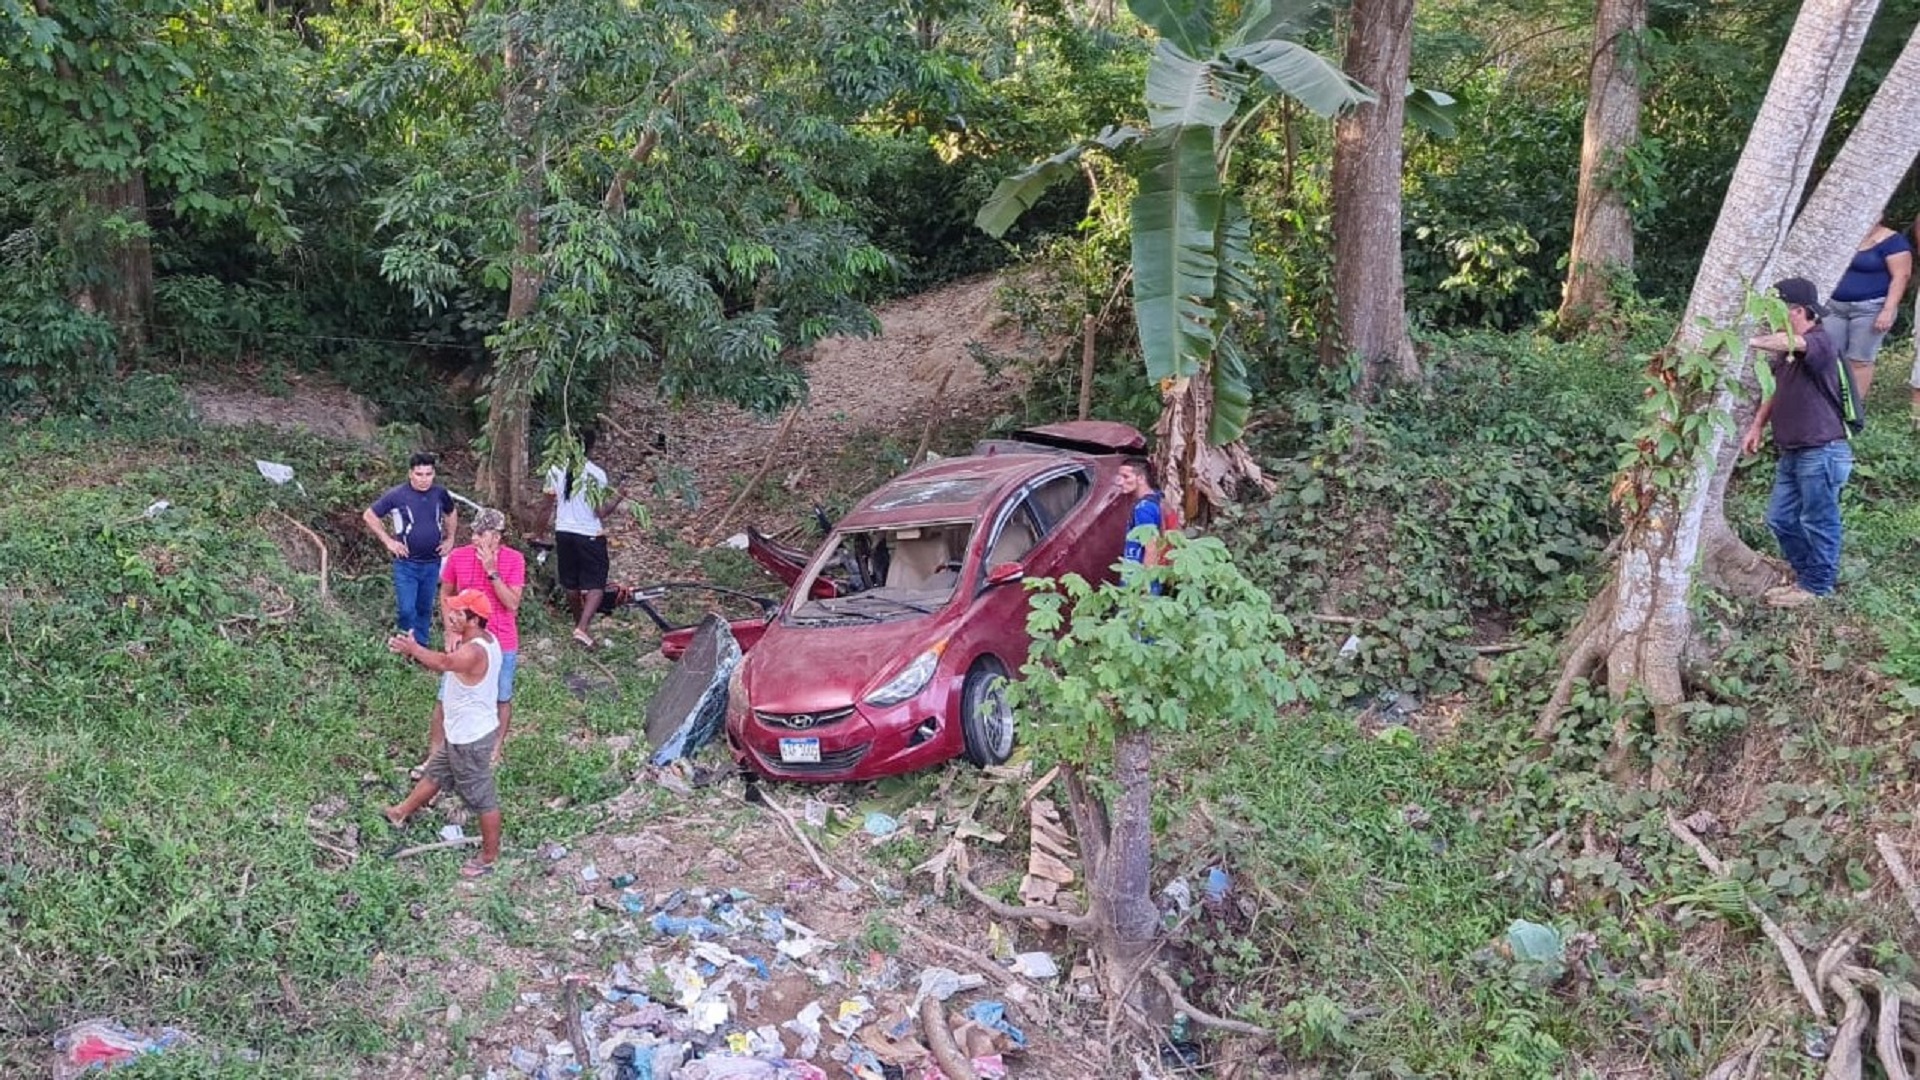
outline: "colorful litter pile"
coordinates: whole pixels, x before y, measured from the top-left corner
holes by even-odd
[[[510,1061],[516,1073],[541,1080],[586,1076],[622,1080],[945,1080],[922,1037],[920,1007],[927,996],[942,1002],[985,984],[983,976],[930,967],[909,980],[892,958],[873,953],[863,964],[847,965],[845,951],[782,911],[741,890],[686,889],[655,896],[631,885],[595,902],[620,918],[608,936],[638,939],[583,998],[578,1011],[579,1041],[562,1038],[539,1048],[514,1047]],[[955,1045],[983,1078],[1007,1076],[1005,1055],[1026,1047],[1026,1034],[1009,1022],[1001,1002],[980,1000],[943,1010]]]

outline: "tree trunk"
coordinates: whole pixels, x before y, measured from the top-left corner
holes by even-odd
[[[1646,0],[1598,0],[1594,43],[1590,59],[1589,88],[1568,273],[1557,318],[1563,332],[1578,333],[1612,310],[1612,286],[1623,272],[1632,272],[1634,254],[1633,223],[1624,199],[1612,182],[1623,156],[1639,137],[1640,87],[1633,50],[1646,22]]]
[[[1410,70],[1413,0],[1356,0],[1352,7],[1344,64],[1346,72],[1377,95],[1377,101],[1344,113],[1336,120],[1333,176],[1334,287],[1340,345],[1362,364],[1361,392],[1364,399],[1386,377],[1417,381],[1421,374],[1407,329],[1401,248],[1404,94]]]
[[[1146,982],[1139,977],[1141,965],[1150,958],[1159,926],[1159,913],[1152,900],[1152,742],[1150,732],[1129,726],[1116,735],[1114,752],[1116,800],[1111,809],[1110,834],[1102,862],[1103,878],[1095,879],[1093,901],[1102,916],[1095,930],[1110,1003],[1137,1005]]]
[[[1824,296],[1828,295],[1857,246],[1920,153],[1920,27],[1916,29],[1865,111],[1795,219],[1773,277],[1802,276],[1814,282]],[[1724,497],[1738,457],[1736,445],[1723,448],[1709,493],[1705,572],[1713,586],[1731,595],[1755,596],[1781,580],[1783,563],[1759,556],[1735,534],[1725,520]],[[1734,430],[1744,430],[1757,406],[1757,383],[1745,368],[1737,400]]]
[[[536,527],[535,508],[529,481],[531,461],[529,427],[537,355],[528,350],[509,350],[496,358],[491,381],[488,416],[482,432],[486,449],[477,469],[476,486],[484,502],[509,514],[524,531]],[[512,264],[506,323],[508,328],[534,314],[544,281],[539,214],[544,188],[544,159],[529,148],[533,103],[526,98],[532,81],[525,76],[520,43],[511,36],[503,52],[505,121],[511,138],[522,150],[516,165],[522,198],[515,217],[516,244]]]
[[[1655,365],[1701,348],[1710,329],[1741,323],[1748,283],[1768,284],[1826,126],[1877,6],[1877,0],[1809,0],[1801,10],[1733,176],[1679,330]],[[1605,667],[1608,690],[1615,698],[1639,687],[1653,711],[1657,742],[1665,751],[1677,748],[1677,708],[1683,699],[1682,660],[1693,634],[1688,597],[1707,528],[1710,492],[1729,432],[1709,423],[1689,448],[1688,465],[1674,490],[1656,491],[1626,518],[1621,554],[1608,581],[1568,640],[1566,664],[1536,728],[1536,736],[1549,737],[1568,700],[1573,680]],[[1747,365],[1746,349],[1716,357],[1722,371],[1721,389],[1692,407],[1731,412],[1738,375]],[[1623,480],[1624,489],[1651,487],[1652,462],[1642,461]],[[1656,755],[1651,785],[1662,788],[1672,779],[1670,754]],[[1630,752],[1623,729],[1617,731],[1612,762],[1623,771]]]

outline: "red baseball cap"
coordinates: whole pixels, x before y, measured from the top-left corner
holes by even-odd
[[[484,593],[476,589],[467,589],[446,600],[444,606],[447,611],[464,611],[485,619],[490,619],[492,614],[492,603]]]

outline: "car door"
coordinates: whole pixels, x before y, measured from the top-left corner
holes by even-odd
[[[1055,577],[1099,564],[1098,557],[1074,550],[1074,532],[1062,527],[1086,501],[1093,476],[1083,465],[1068,465],[1042,473],[1012,495],[986,523],[975,604],[969,617],[971,653],[992,652],[1014,668],[1025,659],[1027,648],[1026,618],[1030,605],[1027,590],[1017,582],[989,585],[986,577],[996,565],[1017,561],[1029,577]]]

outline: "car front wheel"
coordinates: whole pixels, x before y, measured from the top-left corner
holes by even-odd
[[[995,657],[983,656],[974,663],[962,686],[961,723],[967,761],[978,766],[1001,765],[1011,756],[1015,737],[1015,719],[1007,695],[1008,677],[1004,665]]]

